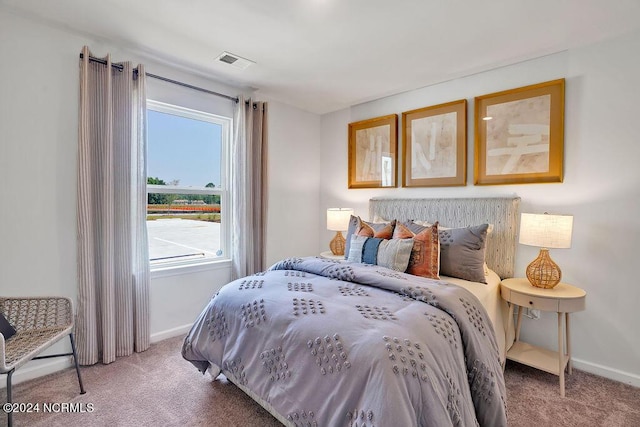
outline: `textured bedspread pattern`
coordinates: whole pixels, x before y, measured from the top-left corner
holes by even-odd
[[[182,355],[203,372],[209,368],[214,378],[222,369],[233,382],[247,389],[290,424],[296,426],[506,426],[505,388],[495,336],[486,313],[473,294],[462,288],[448,283],[397,272],[378,266],[314,258],[291,258],[277,263],[267,271],[232,282],[221,289],[202,312],[184,342]]]

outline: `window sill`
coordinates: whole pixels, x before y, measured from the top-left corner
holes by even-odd
[[[151,279],[171,276],[197,273],[201,272],[231,268],[232,264],[231,260],[227,259],[222,260],[218,260],[205,262],[184,264],[165,266],[151,266]]]

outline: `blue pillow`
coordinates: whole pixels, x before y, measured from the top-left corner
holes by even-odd
[[[373,238],[369,238],[365,241],[362,253],[362,262],[369,264],[377,265],[378,248],[380,244],[384,239],[380,238],[376,238],[372,237]]]

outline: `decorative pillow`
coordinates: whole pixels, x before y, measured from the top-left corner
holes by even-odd
[[[0,313],[0,332],[3,336],[5,341],[12,337],[14,334],[15,336],[16,331],[13,326],[9,323],[2,313]]]
[[[440,273],[443,275],[460,278],[466,280],[483,283],[487,283],[485,276],[485,251],[489,225],[487,224],[463,228],[445,229],[439,230],[440,246]]]
[[[395,220],[388,223],[371,223],[364,221],[360,220],[360,225],[356,233],[361,236],[372,237],[386,239],[391,239],[392,237],[395,225]]]
[[[388,223],[392,221],[386,219],[382,217],[377,214],[375,214],[373,220],[374,223]]]
[[[364,245],[368,238],[363,236],[352,235],[350,241],[350,245],[347,260],[349,261],[361,263],[362,261],[363,249]]]
[[[405,272],[408,266],[414,244],[414,240],[410,238],[408,239],[401,239],[383,240],[379,242],[377,257],[377,265],[392,269],[401,272]]]
[[[380,243],[385,239],[375,238],[367,238],[364,244],[362,255],[362,262],[369,264],[377,264],[377,260],[379,247]]]
[[[432,222],[427,221],[423,221],[413,220],[412,222],[419,225],[424,226],[429,226],[433,224]],[[494,225],[492,224],[488,224],[487,233],[487,235],[491,234],[493,230]],[[444,230],[450,229],[452,228],[444,227],[439,224],[439,231]]]
[[[393,221],[380,223],[363,221],[359,216],[354,216],[352,215],[349,222],[346,239],[345,256],[347,260],[350,248],[350,238],[353,234],[369,237],[373,237],[390,239],[393,233],[393,229],[395,225],[395,220]]]
[[[393,239],[413,239],[413,247],[411,253],[410,260],[406,272],[413,275],[436,279],[439,279],[440,259],[440,252],[438,230],[438,223],[426,227],[418,225],[410,221],[402,223],[397,223],[394,230]]]

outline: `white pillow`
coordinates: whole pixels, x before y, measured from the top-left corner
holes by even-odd
[[[368,237],[364,236],[352,235],[350,245],[349,252],[347,258],[348,261],[362,263],[362,253],[364,245]]]
[[[426,227],[433,225],[433,223],[426,221],[420,221],[414,220],[413,223],[423,226],[428,226]],[[456,228],[464,228],[462,227],[446,227],[440,225],[440,223],[438,227],[440,231],[441,230],[444,230]],[[488,224],[487,233],[487,237],[493,230],[493,224]]]

